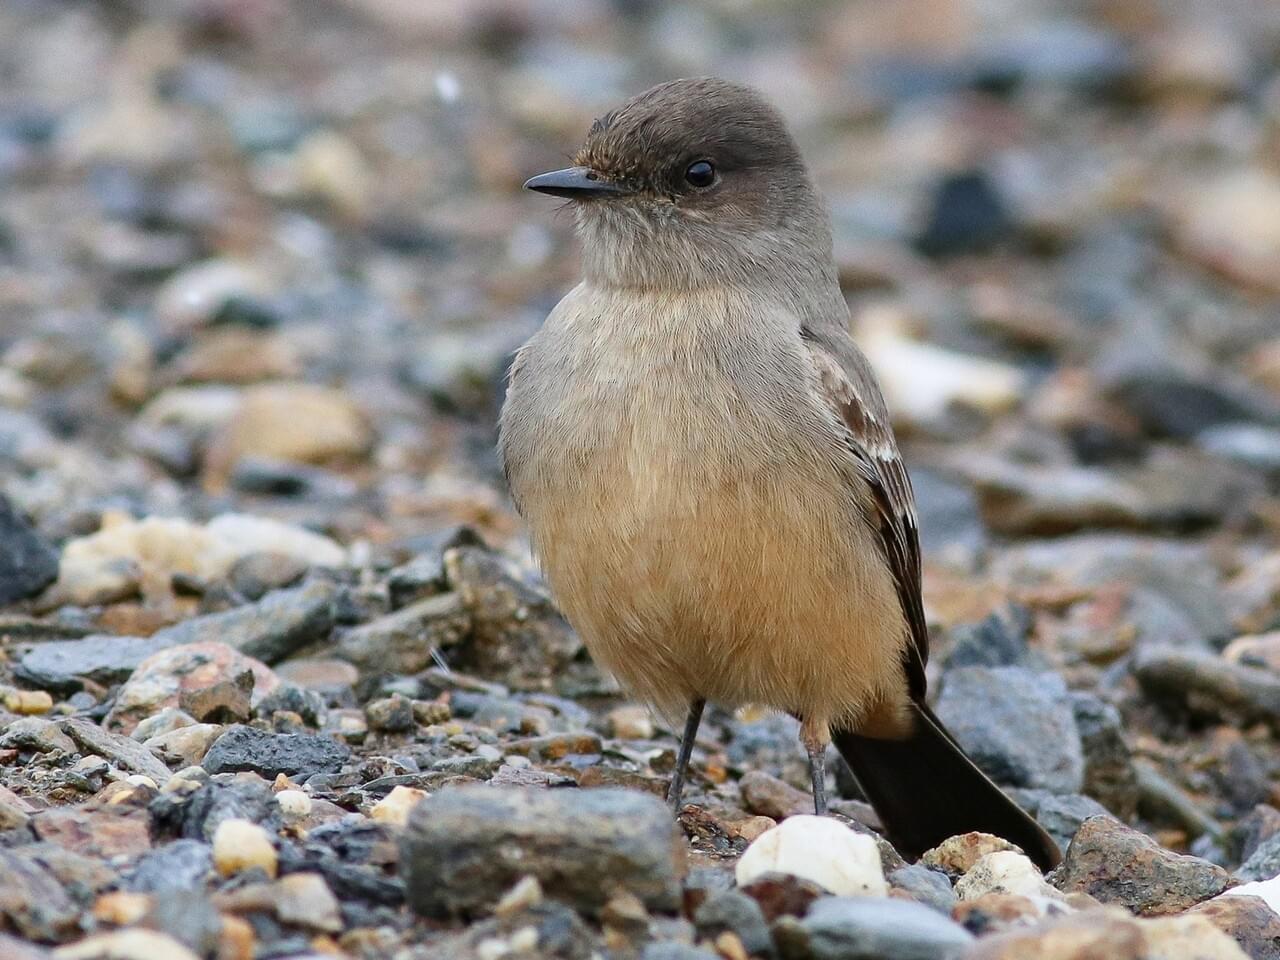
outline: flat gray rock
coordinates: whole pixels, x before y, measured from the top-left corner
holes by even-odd
[[[815,902],[798,926],[808,945],[808,956],[815,960],[952,960],[961,956],[973,941],[973,936],[958,924],[927,905],[911,901],[879,898],[827,897]]]
[[[434,918],[485,914],[513,884],[526,875],[537,877],[548,897],[588,913],[596,913],[618,890],[632,893],[651,910],[670,912],[678,909],[685,848],[666,805],[653,795],[620,789],[556,790],[462,786],[444,790],[421,802],[413,811],[401,842],[400,867],[410,905],[419,913]]]
[[[1046,789],[1055,793],[1079,793],[1084,778],[1084,756],[1069,694],[1061,678],[1057,674],[1037,672],[1020,667],[973,667],[954,668],[945,675],[942,693],[937,706],[938,715],[975,762],[990,778],[1003,785]]]

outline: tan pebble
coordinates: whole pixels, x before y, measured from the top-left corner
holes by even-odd
[[[276,915],[281,922],[296,926],[303,926],[322,931],[339,932],[343,927],[339,904],[322,876],[315,873],[297,873],[286,876],[279,881],[276,903]]]
[[[537,878],[531,875],[526,875],[519,880],[503,895],[494,908],[494,914],[503,917],[515,914],[538,904],[543,899],[543,891],[540,883]]]
[[[271,877],[275,878],[278,867],[278,859],[276,850],[266,830],[250,821],[239,819],[229,819],[221,823],[215,832],[213,840],[213,861],[218,872],[224,876],[230,876],[245,870],[260,867]]]
[[[11,712],[22,715],[38,715],[47,713],[53,708],[53,699],[47,691],[41,691],[16,690],[5,694],[4,707]]]
[[[92,936],[80,941],[56,949],[52,954],[54,960],[158,960],[198,960],[195,954],[176,939],[165,934],[143,928],[131,928]]]
[[[741,820],[729,821],[725,824],[731,836],[742,838],[750,842],[754,840],[766,831],[777,825],[777,821],[767,816],[751,816]]]
[[[726,960],[750,960],[744,945],[738,935],[730,931],[725,931],[715,938],[714,945],[717,952]]]
[[[508,939],[508,944],[513,953],[522,954],[530,953],[535,950],[538,944],[538,932],[536,927],[530,926],[525,926],[514,931]]]
[[[410,811],[423,799],[430,795],[426,791],[402,785],[393,788],[391,792],[370,810],[370,817],[375,820],[397,826],[404,826],[407,822]]]
[[[607,717],[610,727],[611,735],[616,738],[648,740],[654,737],[654,726],[648,710],[644,706],[628,704],[610,711]]]
[[[294,789],[286,789],[275,794],[276,801],[286,819],[302,819],[310,814],[312,807],[311,798],[304,792]]]
[[[117,926],[127,926],[135,924],[151,909],[152,897],[146,894],[121,891],[114,891],[101,896],[95,901],[92,911],[94,918],[101,922]]]
[[[255,952],[255,936],[252,926],[245,920],[236,916],[224,914],[222,918],[222,930],[216,960],[252,960]]]

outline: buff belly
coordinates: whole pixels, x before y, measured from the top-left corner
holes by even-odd
[[[900,656],[906,640],[895,590],[869,526],[858,522],[856,499],[835,474],[810,476],[776,465],[698,473],[698,459],[676,458],[682,467],[664,471],[664,463],[628,464],[623,457],[589,472],[600,480],[562,487],[553,507],[526,509],[542,565],[556,599],[597,660],[635,694],[674,719],[696,697],[727,705],[762,704],[814,719],[858,726],[878,705],[902,699]]]

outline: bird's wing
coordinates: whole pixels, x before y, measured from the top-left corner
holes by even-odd
[[[813,331],[806,328],[802,332],[819,378],[821,392],[845,430],[844,438],[858,476],[867,483],[873,495],[874,515],[869,518],[876,527],[884,557],[891,570],[912,640],[903,658],[911,696],[922,699],[926,689],[925,669],[928,659],[929,643],[921,596],[921,556],[913,490],[891,428],[888,411],[868,361],[843,330]]]

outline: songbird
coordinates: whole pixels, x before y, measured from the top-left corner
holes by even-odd
[[[761,704],[799,718],[818,814],[825,813],[825,751],[833,740],[900,851],[912,857],[954,834],[980,829],[1015,841],[1044,869],[1061,858],[1050,837],[973,764],[926,704],[928,636],[921,598],[921,561],[913,492],[874,373],[849,334],[849,310],[837,281],[829,223],[798,149],[778,112],[753,90],[711,77],[670,81],[640,94],[595,122],[571,167],[530,178],[527,189],[570,200],[582,249],[582,277],[513,359],[499,431],[507,480],[554,598],[593,656],[630,691],[669,718],[686,717],[669,799],[678,812],[686,771],[705,704]]]

